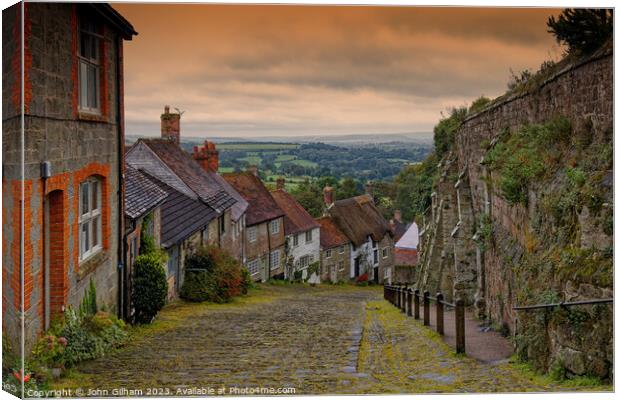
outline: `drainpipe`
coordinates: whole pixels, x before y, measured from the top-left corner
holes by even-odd
[[[121,103],[122,99],[122,87],[121,76],[122,72],[121,63],[122,62],[120,53],[122,48],[122,40],[121,36],[117,34],[116,55],[116,99],[117,147],[117,170],[118,178],[117,195],[118,207],[117,215],[118,219],[117,232],[118,237],[117,239],[118,247],[117,251],[118,293],[118,318],[124,318],[125,301],[125,283],[128,277],[126,276],[127,272],[125,260],[126,256],[124,249],[124,242],[127,238],[122,236],[124,236],[123,221],[124,214],[123,193],[124,178],[123,173],[124,147],[124,135],[122,123],[122,107]]]

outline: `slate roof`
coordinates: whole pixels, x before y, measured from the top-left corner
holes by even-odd
[[[162,247],[167,248],[179,243],[193,234],[207,227],[210,222],[218,216],[215,210],[197,199],[193,199],[172,187],[152,177],[149,177],[156,185],[167,193],[167,197],[161,205],[161,241]]]
[[[125,165],[125,194],[124,198],[125,204],[125,214],[130,218],[135,219],[145,214],[154,208],[167,198],[168,193],[160,187],[142,172],[134,168],[129,165]]]
[[[307,231],[315,228],[319,228],[321,226],[316,221],[292,195],[282,189],[278,189],[270,193],[280,208],[285,213],[284,220],[284,225],[285,235],[289,235]]]
[[[126,158],[127,162],[135,167],[148,171],[153,176],[170,186],[192,198],[198,197],[219,213],[235,204],[236,200],[223,188],[219,180],[214,177],[215,173],[208,173],[186,152],[175,143],[166,139],[140,139],[127,153]],[[153,154],[148,154],[147,148]]]
[[[321,249],[327,249],[335,247],[346,244],[350,241],[344,234],[337,226],[331,217],[325,216],[316,220],[320,225],[320,243]]]
[[[412,249],[396,248],[395,251],[395,260],[394,264],[401,266],[413,266],[417,265],[418,257],[417,250]]]
[[[396,248],[413,249],[417,249],[419,240],[418,231],[418,226],[414,221],[409,228],[395,245]]]
[[[358,246],[367,241],[367,237],[371,236],[374,240],[378,242],[382,240],[386,234],[393,235],[390,227],[388,223],[376,207],[370,195],[366,194],[350,198],[336,201],[329,207],[328,212],[332,217],[339,228],[349,239],[354,244]]]
[[[231,212],[231,216],[234,221],[238,221],[243,214],[248,210],[249,204],[239,192],[235,190],[233,186],[228,183],[223,177],[216,173],[207,173],[213,177],[228,194],[236,200],[236,203],[232,207]]]
[[[249,226],[257,224],[284,216],[284,214],[260,179],[251,173],[247,172],[238,173],[224,174],[224,178],[236,191],[240,193],[249,204],[246,214],[246,225]]]

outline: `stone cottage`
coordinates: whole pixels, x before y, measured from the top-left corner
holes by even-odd
[[[284,190],[284,179],[280,177],[277,181],[277,189],[271,192],[271,194],[279,207],[284,213],[284,231],[286,239],[285,254],[285,279],[293,279],[297,273],[301,279],[309,279],[314,282],[319,281],[320,253],[320,226],[314,219],[293,196]],[[317,268],[313,277],[311,270],[308,274],[309,269],[314,264]]]
[[[20,311],[24,312],[26,349],[30,348],[39,333],[68,305],[79,306],[91,279],[96,284],[98,303],[106,305],[112,310],[122,311],[123,241],[123,155],[124,137],[123,98],[123,42],[137,34],[131,24],[108,4],[30,3],[21,2],[3,11],[3,185],[3,332],[16,346],[21,338]],[[22,10],[24,19],[22,38]],[[22,39],[24,44],[22,61]]]
[[[320,226],[320,230],[321,272],[320,277],[322,282],[330,282],[335,283],[348,281],[350,278],[349,274],[350,264],[350,251],[351,243],[344,233],[339,229],[332,218],[327,216],[316,219]]]
[[[240,193],[249,204],[246,214],[245,249],[246,266],[254,280],[265,281],[272,277],[284,278],[285,235],[284,226],[284,213],[257,175],[257,170],[253,169],[252,171],[240,173],[225,174],[224,178],[236,191]]]
[[[389,280],[393,272],[394,258],[394,246],[393,233],[388,223],[376,207],[373,198],[370,194],[366,194],[346,199],[333,201],[333,190],[327,186],[324,190],[324,198],[327,207],[326,214],[332,218],[334,222],[350,241],[350,261],[349,278],[357,280],[371,280],[378,284]]]

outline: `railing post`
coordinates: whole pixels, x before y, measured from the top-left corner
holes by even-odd
[[[397,284],[395,288],[395,300],[394,305],[397,307],[401,306],[399,305],[399,301],[400,285],[400,284]]]
[[[413,315],[412,304],[412,290],[410,287],[407,291],[407,316],[411,317]]]
[[[456,353],[465,353],[465,311],[464,302],[462,299],[458,298],[455,303],[455,316],[456,338]]]
[[[408,289],[407,288],[407,284],[405,284],[402,289],[401,292],[401,307],[400,307],[402,312],[406,312],[406,293]]]
[[[423,296],[423,323],[426,327],[430,325],[430,306],[429,293],[428,291],[424,291]]]
[[[419,319],[420,317],[420,310],[419,293],[419,289],[415,289],[414,292],[414,317],[415,319]]]
[[[443,296],[439,291],[436,296],[436,328],[437,332],[441,335],[444,335],[444,311]]]

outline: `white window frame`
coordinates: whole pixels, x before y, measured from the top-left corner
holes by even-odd
[[[274,270],[280,267],[280,250],[275,250],[270,253],[270,260],[269,258],[270,264],[270,270]]]
[[[79,216],[78,220],[79,226],[79,260],[84,261],[92,256],[102,250],[102,202],[101,179],[94,177],[90,177],[79,184]],[[88,210],[84,210],[84,192],[86,186],[86,201]],[[96,197],[96,203],[93,209],[92,197]],[[93,230],[93,223],[96,223],[96,230]],[[87,247],[85,249],[85,241],[88,241]],[[86,232],[83,231],[86,226]]]
[[[307,243],[311,243],[313,239],[312,230],[310,230],[305,232],[305,242]]]
[[[339,249],[338,253],[340,254],[344,254],[345,252],[345,246],[343,245],[342,244],[339,248]]]
[[[390,267],[386,267],[384,270],[384,280],[388,280],[390,277],[391,268]]]
[[[279,233],[280,231],[280,222],[277,218],[276,220],[272,220],[269,225],[270,227],[270,231],[271,235],[274,235]]]
[[[78,56],[78,106],[80,111],[96,114],[101,114],[101,82],[100,78],[102,61],[100,47],[104,37],[99,33],[90,29],[85,22],[92,22],[93,20],[87,17],[80,17],[79,24],[77,58]],[[94,70],[94,104],[89,104],[90,88],[88,84],[88,71]],[[95,54],[82,54],[82,49],[83,41],[86,36],[92,45],[90,49]],[[94,27],[97,24],[93,23]]]
[[[382,258],[384,259],[388,258],[389,254],[389,249],[388,247],[384,247],[382,250]]]
[[[247,265],[248,272],[249,272],[251,276],[252,276],[256,275],[260,273],[260,270],[259,259],[255,259],[253,260],[248,262]],[[254,273],[253,271],[254,269]]]
[[[255,226],[251,226],[246,230],[248,235],[248,241],[251,243],[253,243],[257,241],[257,227]]]
[[[295,234],[294,236],[293,234],[293,247],[297,247],[299,244],[299,234]]]
[[[329,250],[326,250],[326,259],[327,259],[331,258],[332,254],[332,250],[331,249],[327,249]]]
[[[338,271],[344,271],[345,269],[345,262],[342,260],[338,262]]]

